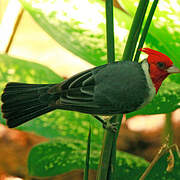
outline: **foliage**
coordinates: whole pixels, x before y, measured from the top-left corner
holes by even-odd
[[[32,149],[28,163],[30,174],[42,177],[51,176],[64,173],[72,170],[84,168],[84,164],[86,153],[86,144],[82,141],[77,141],[73,139],[65,138],[59,138],[48,142],[40,144]],[[144,171],[148,164],[145,160],[142,159],[124,152],[118,153],[117,168],[122,170],[117,174],[117,177],[122,177],[122,179],[126,179],[132,177],[137,177]],[[97,146],[92,147],[93,150],[91,154],[90,167],[92,169],[96,169],[98,164],[98,160],[100,155],[100,146],[96,145]],[[138,166],[138,171],[137,169]]]
[[[31,175],[43,177],[52,176],[63,173],[78,169],[84,169],[85,162],[84,164],[86,153],[86,146],[84,142],[68,138],[58,138],[49,142],[43,143],[36,146],[31,150],[28,162],[29,172]],[[123,152],[117,151],[117,158],[116,167],[117,169],[116,174],[116,178],[124,180],[128,179],[132,179],[134,180],[139,179],[141,175],[147,167],[149,163],[142,159],[133,155]],[[179,167],[180,169],[180,163],[178,155],[174,151],[175,159],[174,169],[170,172],[166,171],[168,165],[167,161],[168,153],[165,154],[156,164],[146,179],[148,180],[157,179],[161,180],[165,179],[169,179],[174,180],[180,177]],[[92,146],[93,151],[91,152],[90,169],[96,169],[98,165],[98,161],[100,154],[100,146],[96,144],[95,146]]]
[[[89,120],[93,124],[92,135],[92,150],[90,164],[90,168],[96,169],[98,160],[101,141],[102,141],[102,129],[100,124],[89,115],[74,112],[64,111],[56,111],[42,116],[19,127],[18,129],[35,132],[46,137],[61,137],[46,143],[41,144],[33,148],[29,157],[28,163],[30,174],[43,177],[55,175],[70,171],[74,169],[79,169],[84,168],[84,162],[86,151],[86,146],[85,144],[88,132],[89,124]],[[55,40],[70,51],[87,61],[95,65],[100,65],[106,63],[105,25],[104,3],[100,0],[66,0],[62,1],[54,0],[20,0],[25,9],[29,12],[38,24]],[[179,13],[169,0],[164,0],[156,13],[146,41],[147,46],[157,49],[171,57],[176,65],[180,67],[179,56],[180,33],[178,31],[178,23],[176,26],[174,20],[179,21]],[[0,90],[4,87],[6,82],[11,81],[34,83],[57,83],[63,80],[49,69],[36,63],[32,63],[5,55],[0,55]],[[171,75],[164,83],[158,94],[151,103],[142,109],[127,115],[129,117],[140,114],[155,114],[171,112],[180,107],[180,86],[178,77]],[[148,164],[145,160],[122,152],[117,152],[117,167],[121,170],[116,173],[118,179],[138,179]],[[133,18],[117,9],[115,9],[115,25],[116,59],[121,59],[130,26]],[[177,160],[175,166],[175,171],[170,172],[166,172],[167,162],[166,160],[167,156],[163,156],[146,179],[177,179],[180,175],[178,171],[180,164]],[[134,0],[122,0],[122,2],[128,12],[133,16],[136,8],[136,4]],[[163,7],[170,5],[166,11]]]

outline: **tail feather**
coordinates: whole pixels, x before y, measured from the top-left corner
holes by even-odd
[[[38,98],[40,96],[37,94],[32,94],[35,92],[32,92],[30,96],[29,92],[28,94],[19,93],[21,94],[15,93],[12,94],[7,91],[4,91],[4,93],[2,95],[1,101],[6,103],[6,105],[13,105],[12,103],[18,104],[25,103],[27,101],[31,101]],[[23,98],[23,102],[22,100]]]
[[[48,91],[50,87],[54,86],[54,84],[35,84],[15,83],[8,83],[5,88],[3,93],[1,99],[3,103],[2,108],[3,117],[7,119],[7,125],[10,127],[15,127],[34,118],[51,111],[55,109],[55,106],[52,106],[52,101],[56,101],[58,97],[58,95],[52,95],[48,94]]]
[[[51,111],[55,109],[53,108],[46,107],[42,108],[41,106],[41,109],[35,111],[30,113],[29,112],[25,112],[29,114],[26,114],[22,115],[24,116],[15,117],[15,118],[11,116],[11,118],[7,119],[7,123],[8,127],[12,128],[22,124],[30,120],[42,115]]]
[[[38,104],[37,99],[27,100],[24,99],[24,101],[19,101],[16,103],[15,104],[16,106],[14,106],[13,101],[9,101],[2,105],[3,113],[14,112],[18,109],[17,108],[17,105],[19,109],[25,109],[38,105],[42,104],[39,102]]]

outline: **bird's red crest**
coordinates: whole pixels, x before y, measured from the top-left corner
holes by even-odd
[[[144,52],[149,55],[163,56],[165,55],[166,57],[166,55],[158,51],[148,48],[140,48],[142,49],[138,49],[143,52]]]
[[[168,67],[170,67],[173,63],[170,58],[166,55],[158,51],[148,48],[140,48],[142,49],[138,49],[143,52],[144,52],[149,55],[148,61],[156,61],[160,60],[160,62],[164,62],[167,66]],[[152,63],[154,62],[149,62]]]

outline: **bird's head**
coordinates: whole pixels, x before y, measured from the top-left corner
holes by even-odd
[[[169,75],[173,73],[180,73],[180,69],[174,66],[172,61],[169,57],[162,53],[155,50],[153,50],[149,48],[141,48],[140,51],[144,52],[149,55],[148,56],[147,61],[149,65],[149,70],[150,76],[155,87],[157,92],[161,85],[164,79]]]

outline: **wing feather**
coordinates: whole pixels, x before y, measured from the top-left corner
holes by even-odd
[[[61,105],[65,105],[80,106],[87,107],[91,106],[92,107],[94,103],[94,90],[95,82],[93,74],[92,69],[85,71],[78,74],[65,81],[61,84],[59,84],[59,88],[55,87],[56,89],[60,89],[59,91],[61,95],[60,98],[56,104]],[[54,92],[52,88],[50,92]]]

